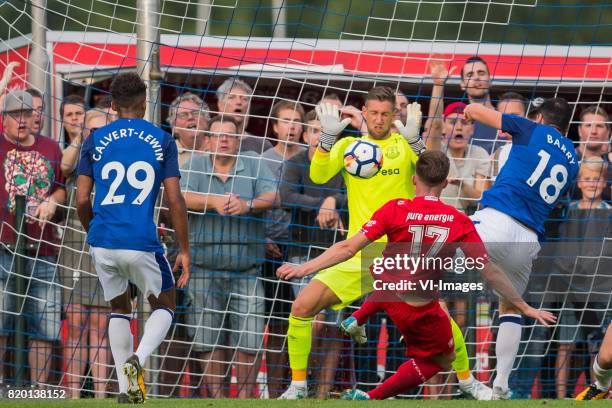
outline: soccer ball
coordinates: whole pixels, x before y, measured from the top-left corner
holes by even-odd
[[[378,173],[382,167],[383,155],[381,148],[376,144],[362,140],[356,140],[348,145],[344,154],[344,165],[347,172],[352,175],[357,177],[366,179],[372,177]]]

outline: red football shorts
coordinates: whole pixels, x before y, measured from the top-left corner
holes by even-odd
[[[383,307],[391,319],[402,334],[406,345],[406,355],[413,358],[429,358],[439,354],[449,354],[454,352],[454,344],[451,327],[450,320],[448,316],[442,308],[437,300],[426,305],[418,307],[412,306],[404,302],[399,301],[397,302],[385,302]]]

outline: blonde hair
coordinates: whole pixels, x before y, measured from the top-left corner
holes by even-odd
[[[582,169],[593,171],[602,174],[607,171],[608,163],[604,161],[602,157],[596,156],[584,159],[580,164],[579,174],[584,170]]]
[[[116,119],[112,116],[99,109],[95,108],[88,110],[85,114],[85,116],[83,124],[84,128],[84,137],[89,136],[90,132],[88,124],[91,120],[95,118],[102,117],[106,119],[106,125],[112,122]]]

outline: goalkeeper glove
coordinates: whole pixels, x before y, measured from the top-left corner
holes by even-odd
[[[337,137],[346,127],[351,122],[351,118],[347,118],[341,121],[340,118],[340,113],[338,107],[329,103],[322,103],[315,108],[318,117],[321,124],[321,134],[319,143],[319,147],[324,151],[328,152],[332,149]]]
[[[425,145],[419,134],[421,124],[422,112],[421,114],[420,104],[414,102],[407,107],[407,120],[405,125],[399,120],[394,121],[394,124],[398,131],[408,142],[411,148],[418,156],[426,149]]]

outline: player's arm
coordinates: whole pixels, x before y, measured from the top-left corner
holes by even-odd
[[[494,128],[497,129],[502,129],[502,113],[499,112],[493,109],[488,108],[481,104],[477,103],[471,103],[464,109],[464,115],[466,119],[474,120]]]
[[[360,232],[347,240],[338,242],[330,247],[321,255],[301,265],[283,264],[277,271],[277,276],[282,279],[289,280],[293,278],[303,277],[338,264],[352,258],[358,252],[372,242],[362,233]]]
[[[545,326],[555,322],[556,318],[552,313],[545,311],[533,308],[526,303],[521,297],[507,277],[494,263],[488,260],[488,255],[483,242],[470,221],[468,221],[468,230],[462,240],[461,244],[461,248],[467,258],[473,260],[476,265],[483,265],[478,269],[482,277],[488,285],[492,287],[497,293],[513,305],[524,315],[535,319]]]
[[[177,271],[179,267],[182,267],[182,273],[176,284],[180,288],[184,287],[187,283],[189,276],[189,271],[190,257],[188,235],[187,208],[185,200],[180,189],[179,177],[166,177],[163,182],[170,215],[175,233],[175,235],[179,250],[174,266],[173,271]]]
[[[326,152],[318,148],[315,152],[310,165],[310,177],[313,182],[317,184],[323,184],[327,182],[339,172],[344,167],[344,151],[347,145],[344,138],[333,146],[330,152]],[[346,140],[352,140],[354,139],[348,138]]]
[[[93,217],[93,212],[91,199],[91,195],[93,188],[93,180],[90,176],[84,175],[78,175],[76,183],[76,208],[79,219],[85,231],[88,232],[90,222]]]
[[[532,318],[536,320],[546,327],[556,322],[556,316],[548,311],[533,308],[526,303],[515,289],[505,274],[492,262],[488,262],[481,271],[482,277],[494,290],[515,307],[524,315]]]

